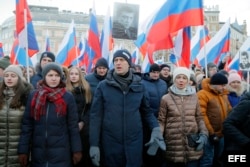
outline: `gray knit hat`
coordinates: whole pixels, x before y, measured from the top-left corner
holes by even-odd
[[[4,70],[5,69],[11,64],[10,61],[10,57],[9,56],[5,56],[1,58],[0,61],[0,68]]]
[[[63,72],[62,68],[60,64],[53,62],[49,62],[51,63],[46,64],[43,68],[42,72],[43,80],[47,74],[50,70],[54,70],[54,71],[58,72],[62,80],[63,76]]]
[[[13,72],[18,75],[21,79],[23,78],[23,74],[21,68],[17,65],[9,65],[4,71],[3,73],[5,74],[7,72]]]

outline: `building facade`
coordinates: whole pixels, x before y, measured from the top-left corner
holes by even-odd
[[[31,12],[34,27],[40,51],[37,56],[45,50],[45,43],[46,35],[48,34],[50,41],[50,45],[51,51],[56,54],[59,48],[63,38],[67,31],[72,20],[74,20],[76,32],[77,41],[80,41],[81,36],[87,34],[89,26],[89,13],[78,12],[74,12],[66,10],[59,11],[59,8],[55,7],[41,6],[30,5],[29,8]],[[0,24],[0,39],[3,44],[4,54],[9,55],[13,44],[15,27],[15,14],[13,16],[5,20],[1,26]],[[231,24],[231,36],[230,43],[231,55],[235,55],[239,48],[243,44],[247,37],[247,32],[246,30],[247,26],[245,21],[241,26],[238,23],[236,19],[235,22]],[[204,21],[209,30],[210,37],[213,37],[223,24],[219,20],[219,15],[220,11],[218,6],[206,7],[205,5],[204,10],[205,16]],[[116,48],[122,47],[128,49],[131,53],[135,48],[134,41],[130,40],[114,39],[114,44]],[[171,50],[162,50],[154,53],[154,60],[157,62],[170,62],[170,56]],[[102,28],[104,20],[104,16],[97,16],[98,27],[100,32]],[[192,33],[194,35],[194,28]]]

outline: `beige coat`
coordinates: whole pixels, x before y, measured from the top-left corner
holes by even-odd
[[[200,112],[200,108],[199,104],[198,99],[195,93],[187,95],[176,95],[170,90],[168,94],[163,96],[161,101],[159,115],[158,119],[161,128],[164,132],[164,137],[166,144],[167,148],[166,153],[166,160],[174,162],[181,162],[183,163],[194,160],[198,160],[202,155],[203,151],[195,151],[195,148],[188,147],[187,134],[201,133],[207,135],[209,135]],[[172,97],[175,99],[176,103],[173,101]]]

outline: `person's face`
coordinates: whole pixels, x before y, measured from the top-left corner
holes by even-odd
[[[188,80],[187,76],[183,74],[178,74],[180,75],[177,75],[175,79],[175,83],[176,87],[180,89],[184,89],[187,85],[188,84]]]
[[[229,85],[234,89],[239,89],[241,85],[241,82],[236,80],[234,81],[232,81]]]
[[[223,93],[223,92],[225,89],[226,84],[222,84],[224,85],[212,85],[214,90],[218,91],[219,93]]]
[[[48,57],[43,57],[41,61],[41,66],[42,68],[47,64],[53,61],[52,60],[52,59]]]
[[[208,76],[211,77],[216,73],[217,73],[217,67],[212,67],[208,69]]]
[[[170,74],[170,69],[167,67],[166,67],[162,68],[162,70],[160,72],[163,77],[168,77]]]
[[[160,73],[159,71],[153,71],[149,73],[150,78],[154,80],[155,80],[159,79]]]
[[[84,77],[86,75],[86,71],[84,67],[81,67],[81,71]]]
[[[10,87],[15,87],[17,85],[18,81],[18,75],[16,73],[12,72],[6,72],[3,77],[4,78],[4,82],[7,87],[12,88]]]
[[[243,64],[247,64],[248,62],[248,57],[246,55],[242,55],[241,58],[242,65]]]
[[[141,73],[141,68],[139,67],[135,67],[135,72]]]
[[[34,74],[34,72],[32,68],[27,69],[29,70],[29,75],[31,78]],[[27,78],[27,71],[25,71],[25,75]]]
[[[78,83],[80,78],[80,76],[78,75],[80,75],[77,69],[74,68],[70,70],[69,77],[70,81],[74,84]]]
[[[0,77],[3,77],[3,71],[4,71],[1,67],[0,69]]]
[[[58,72],[54,71],[55,70],[51,70],[46,74],[45,79],[45,81],[49,87],[54,88],[58,86],[60,82],[61,78]]]
[[[114,66],[115,72],[119,75],[125,75],[129,70],[129,65],[127,61],[122,57],[116,57],[114,60]]]
[[[108,70],[107,68],[102,66],[98,66],[96,69],[96,71],[97,75],[101,76],[105,76]]]
[[[119,22],[127,29],[131,26],[132,23],[134,18],[134,14],[130,12],[126,11],[123,11],[120,16],[120,18]]]

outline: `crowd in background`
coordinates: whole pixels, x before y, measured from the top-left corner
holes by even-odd
[[[20,65],[11,65],[8,56],[0,58],[0,166],[27,166],[68,167],[73,166],[90,167],[94,166],[113,167],[177,167],[181,166],[194,167],[228,167],[227,154],[242,154],[249,155],[250,145],[250,112],[249,75],[247,71],[240,73],[235,70],[225,71],[223,61],[218,65],[209,62],[204,69],[194,66],[190,69],[183,67],[176,67],[172,70],[170,64],[151,64],[148,72],[142,74],[140,65],[132,64],[131,54],[126,50],[117,50],[113,56],[114,68],[110,70],[106,59],[102,58],[98,59],[91,73],[87,74],[85,68],[74,66],[66,67],[55,63],[55,55],[51,52],[42,53],[39,63],[34,67],[27,68]]]

